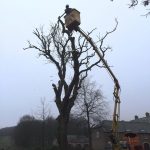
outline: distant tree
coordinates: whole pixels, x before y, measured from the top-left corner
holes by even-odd
[[[102,96],[102,91],[98,88],[96,87],[95,82],[92,82],[88,79],[87,79],[82,82],[81,88],[78,93],[77,100],[75,104],[75,109],[74,113],[79,117],[82,117],[86,119],[86,121],[88,129],[89,144],[90,150],[92,150],[92,143],[91,128],[98,124],[103,120],[106,119],[106,118],[108,114],[108,110],[107,103],[104,99],[103,94]]]
[[[51,26],[48,34],[45,36],[43,29],[35,29],[34,34],[38,40],[38,44],[33,44],[29,43],[28,47],[26,49],[32,48],[38,50],[40,55],[44,56],[50,63],[54,64],[57,70],[57,74],[58,82],[52,84],[54,90],[55,96],[55,102],[59,112],[59,116],[57,117],[58,125],[58,134],[57,138],[60,150],[68,150],[67,133],[70,112],[73,106],[77,96],[83,80],[87,77],[88,73],[93,67],[98,65],[102,61],[96,57],[92,47],[81,35],[77,34],[75,39],[70,31],[66,28],[64,23],[59,18],[57,24]],[[112,48],[103,46],[105,38],[116,30],[117,24],[111,32],[107,32],[103,37],[98,39],[97,45],[104,56],[106,51]],[[92,33],[90,31],[89,35]]]
[[[24,115],[26,116],[21,117],[19,122],[15,129],[14,134],[15,141],[16,145],[22,146],[25,147],[31,146],[32,133],[34,132],[35,126],[32,130],[33,124],[34,121],[35,123],[35,119],[32,118],[35,118],[29,115]]]
[[[31,141],[33,133],[35,129],[35,126],[32,130],[33,124],[33,122],[37,121],[36,120],[33,116],[29,115],[25,115],[21,117],[16,127],[15,126],[14,134],[14,138],[16,145],[24,147],[30,147],[32,145]]]
[[[21,123],[22,122],[26,122],[35,120],[34,116],[29,115],[25,115],[21,117],[19,121]]]
[[[45,98],[41,98],[41,106],[39,106],[39,108],[36,114],[37,119],[41,120],[42,122],[41,130],[42,134],[41,137],[42,135],[42,150],[45,150],[46,134],[45,136],[46,132],[46,120],[48,119],[50,122],[50,110],[47,104],[46,105],[46,101]]]
[[[45,121],[46,119],[51,117],[50,114],[50,110],[49,106],[46,102],[45,96],[44,98],[41,98],[40,105],[38,108],[38,109],[35,113],[35,118],[37,118],[39,120]]]
[[[76,117],[75,115],[71,114],[68,126],[68,134],[71,135],[82,135],[87,136],[87,122],[84,117]]]
[[[53,140],[56,138],[56,133],[58,124],[55,118],[51,117],[48,117],[45,121],[45,139],[46,137],[45,141],[48,141],[45,143],[49,143],[47,144],[52,145]]]
[[[14,135],[14,139],[17,146],[25,147],[29,148],[30,147],[38,147],[42,149],[43,147],[43,129],[42,131],[43,124],[42,120],[33,119],[34,120],[23,120],[22,122],[22,118],[27,118],[23,116],[20,120],[16,127],[15,126]],[[51,144],[54,139],[56,135],[56,128],[57,124],[55,119],[51,117],[50,117],[45,120],[45,131],[44,140],[46,141],[44,147],[45,148]],[[32,118],[32,116],[30,117]]]

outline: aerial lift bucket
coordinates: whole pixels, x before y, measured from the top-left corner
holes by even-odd
[[[76,30],[78,26],[79,26],[81,22],[80,21],[80,12],[79,11],[75,9],[71,9],[69,13],[64,16],[65,20],[66,29],[67,27],[69,31],[71,31]]]

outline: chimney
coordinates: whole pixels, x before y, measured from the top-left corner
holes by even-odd
[[[139,119],[137,115],[135,115],[135,120],[138,120]]]
[[[150,117],[150,115],[147,111],[145,114],[147,118]]]

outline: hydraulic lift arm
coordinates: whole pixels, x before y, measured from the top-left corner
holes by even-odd
[[[119,148],[118,131],[118,123],[120,115],[120,95],[119,97],[120,91],[120,86],[118,81],[116,77],[110,68],[103,56],[98,49],[91,37],[87,34],[79,27],[75,29],[82,34],[91,45],[93,48],[93,49],[99,57],[101,60],[104,66],[107,70],[114,82],[114,94],[113,92],[114,98],[114,102],[115,100],[113,115],[112,127],[112,131],[111,136],[110,136],[113,147],[114,150],[118,150]]]

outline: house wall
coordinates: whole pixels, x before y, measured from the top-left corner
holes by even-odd
[[[106,147],[110,147],[109,146],[108,142],[110,141],[109,136],[109,134],[105,132],[103,132],[103,131],[99,129],[100,130],[95,129],[94,131],[93,129],[92,136],[92,140],[93,150],[104,150],[108,148]]]
[[[105,132],[102,130],[98,129],[94,129],[92,133],[92,138],[93,150],[110,150],[111,148],[111,143],[109,138],[110,134],[111,133]],[[144,149],[144,144],[147,143],[150,147],[150,134],[146,133],[138,133],[136,137],[132,139],[129,139],[133,142],[131,142],[132,144],[131,146],[133,150],[133,147],[137,145],[141,145],[143,148],[143,150],[150,150],[150,148],[148,149]],[[125,137],[126,132],[121,133],[119,134],[120,140],[121,141],[128,141],[127,138],[128,137]]]

